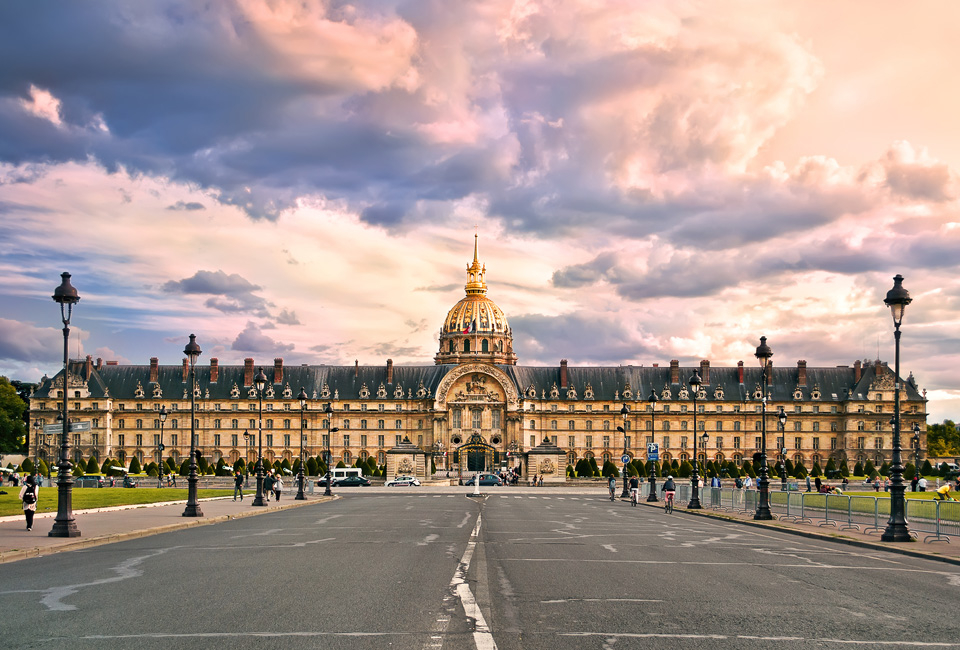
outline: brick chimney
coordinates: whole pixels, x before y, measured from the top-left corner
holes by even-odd
[[[679,384],[679,361],[675,359],[670,361],[670,378],[671,384]]]
[[[218,358],[211,358],[210,363],[210,383],[217,383],[218,379]]]
[[[875,364],[875,373],[877,378],[881,378],[884,374],[886,368],[878,359]]]
[[[252,386],[254,378],[254,360],[251,358],[244,358],[244,386]]]
[[[274,377],[273,384],[283,384],[283,358],[274,358]]]
[[[862,375],[862,364],[859,359],[854,362],[854,384],[859,383]]]
[[[88,382],[91,379],[93,367],[92,356],[87,354],[85,365],[85,377]]]
[[[772,359],[768,360],[767,381],[767,386],[774,386],[774,365]]]
[[[150,360],[150,369],[149,382],[154,383],[158,382],[158,358],[153,356]],[[89,368],[90,358],[88,355],[88,366]]]
[[[560,362],[560,388],[565,390],[568,386],[568,377],[567,373],[568,363],[566,359],[562,359]]]
[[[802,387],[806,387],[806,378],[807,362],[804,360],[798,360],[798,385]]]
[[[700,373],[703,385],[710,385],[710,379],[709,375],[710,371],[710,364],[709,360],[701,360],[700,365]]]
[[[386,382],[388,385],[393,383],[393,363],[392,359],[388,359],[386,369],[387,367],[387,380]]]
[[[742,360],[738,362],[738,376],[739,384],[743,385],[744,381],[744,363]]]
[[[182,380],[184,383],[188,381],[189,375],[189,365],[188,361],[185,357],[182,361]]]
[[[101,370],[102,366],[103,366],[103,362],[102,358],[97,358],[96,363],[96,368],[98,371]]]

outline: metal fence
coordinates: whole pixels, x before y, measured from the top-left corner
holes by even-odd
[[[771,490],[769,494],[770,510],[779,519],[841,530],[856,530],[870,534],[880,534],[885,529],[890,513],[890,498]],[[919,499],[906,499],[906,515],[911,534],[925,542],[943,541],[949,543],[953,537],[960,537],[960,502]],[[720,511],[747,513],[756,512],[760,495],[756,490],[705,487],[700,490],[699,499],[703,508]],[[692,488],[689,482],[677,484],[675,500],[679,504],[688,504],[691,498]],[[644,496],[648,496],[651,489],[647,485],[643,491]]]

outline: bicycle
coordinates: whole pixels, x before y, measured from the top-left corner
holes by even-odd
[[[665,492],[664,505],[664,509],[666,514],[672,514],[674,509],[674,492],[672,491]]]
[[[638,488],[631,488],[631,504],[634,508],[638,503],[638,492],[639,492]]]

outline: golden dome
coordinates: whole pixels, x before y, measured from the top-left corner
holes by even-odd
[[[475,234],[475,247],[473,263],[467,267],[468,281],[465,286],[466,296],[450,309],[442,327],[441,334],[480,333],[509,334],[510,328],[503,311],[491,300],[486,295],[487,287],[484,281],[485,265],[481,266],[478,260],[477,239]]]

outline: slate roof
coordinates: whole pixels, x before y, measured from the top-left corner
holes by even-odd
[[[277,400],[288,385],[295,399],[302,385],[312,399],[319,396],[324,383],[343,400],[358,400],[365,384],[373,400],[382,382],[387,390],[387,400],[392,400],[397,386],[403,387],[404,399],[416,397],[421,384],[431,399],[444,376],[457,366],[444,363],[440,365],[393,366],[393,383],[387,384],[387,366],[339,366],[317,365],[284,366],[282,383],[273,385]],[[679,383],[671,384],[671,367],[664,366],[567,367],[568,385],[576,389],[576,401],[584,400],[587,386],[592,388],[595,400],[623,399],[624,390],[629,382],[632,401],[646,401],[653,389],[661,396],[666,385],[670,387],[672,401],[678,400],[679,390],[701,366],[679,366]],[[812,393],[816,387],[820,392],[819,401],[826,402],[866,399],[868,389],[877,376],[874,363],[863,364],[860,381],[855,383],[855,370],[853,366],[806,367],[806,385],[799,388],[797,366],[773,368],[773,381],[769,389],[770,399],[782,402],[795,401],[794,391],[800,388],[802,401],[813,400]],[[139,383],[147,400],[152,398],[154,385],[150,383],[150,365],[105,365],[91,370],[88,385],[91,398],[133,399]],[[761,378],[761,369],[753,364],[743,367],[744,381],[740,383],[738,367],[709,367],[709,384],[703,383],[707,401],[716,401],[715,392],[719,386],[724,391],[723,401],[751,401]],[[538,400],[545,392],[548,400],[554,384],[559,390],[559,400],[567,400],[566,391],[561,388],[561,367],[498,365],[524,397],[529,386],[534,386]],[[234,384],[240,389],[240,399],[248,398],[249,386],[244,386],[244,365],[219,365],[217,382],[210,383],[211,368],[208,364],[198,365],[195,372],[204,399],[230,400]],[[157,380],[164,399],[182,399],[186,386],[182,366],[160,365]],[[912,378],[905,383],[905,400],[924,400]],[[38,398],[48,398],[53,378],[44,378],[35,393]],[[86,374],[84,361],[71,362],[71,373]],[[273,365],[256,365],[253,372],[262,368],[269,381],[273,380]]]

